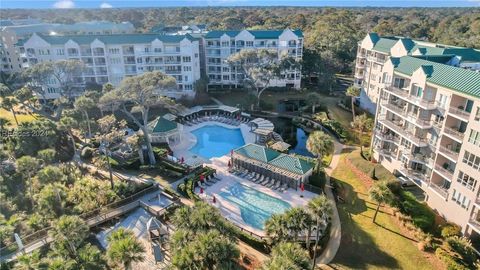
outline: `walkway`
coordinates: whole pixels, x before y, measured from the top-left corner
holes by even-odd
[[[329,167],[325,168],[326,176],[325,194],[333,203],[333,211],[331,223],[330,236],[328,243],[323,252],[317,259],[317,265],[315,266],[322,268],[333,260],[339,248],[341,240],[341,225],[337,207],[335,202],[335,198],[332,191],[332,187],[330,181],[330,176],[334,170],[337,166],[341,156],[342,151],[346,148],[346,146],[334,140],[334,148],[335,148],[333,157]]]

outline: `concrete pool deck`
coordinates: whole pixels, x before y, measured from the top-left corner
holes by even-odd
[[[185,163],[191,166],[197,166],[201,164],[210,163],[210,160],[191,152],[190,149],[194,147],[197,142],[197,138],[191,132],[203,127],[211,125],[215,125],[231,129],[237,129],[239,128],[242,134],[245,144],[251,143],[255,143],[255,135],[250,131],[250,127],[243,123],[238,126],[235,126],[220,122],[212,121],[207,121],[201,123],[190,126],[182,125],[180,129],[180,143],[175,145],[171,145],[170,147],[172,150],[175,157],[179,158],[184,157]]]
[[[305,207],[311,199],[319,195],[308,191],[303,192],[299,189],[296,191],[292,189],[289,189],[285,192],[280,192],[252,182],[246,179],[241,178],[228,172],[228,156],[224,156],[220,158],[212,158],[208,166],[217,170],[217,176],[222,179],[222,180],[206,188],[203,194],[199,194],[201,189],[197,187],[195,191],[201,198],[219,209],[224,217],[239,226],[260,236],[266,236],[265,232],[249,225],[242,219],[240,210],[237,205],[227,200],[222,198],[219,194],[226,191],[231,186],[237,183],[240,183],[251,188],[271,196],[287,202],[293,207]],[[213,195],[216,199],[215,205],[212,200]]]

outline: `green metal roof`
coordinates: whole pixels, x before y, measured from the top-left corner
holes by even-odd
[[[177,43],[186,38],[190,40],[194,40],[194,38],[189,35],[170,35],[148,34],[123,34],[101,35],[64,35],[66,36],[54,35],[55,36],[38,34],[42,39],[51,44],[64,44],[70,40],[71,40],[79,44],[89,44],[97,39],[102,42],[106,44],[134,44],[149,43],[157,39],[163,42],[170,43]]]
[[[263,162],[276,167],[292,172],[297,174],[302,175],[306,173],[313,168],[313,164],[297,157],[281,153],[271,149],[255,144],[247,144],[235,150],[234,149],[235,153],[239,154],[248,158]]]
[[[395,67],[394,71],[410,76],[421,67],[427,76],[426,81],[433,84],[440,86],[465,94],[472,96],[476,98],[480,98],[480,73],[474,71],[456,67],[409,56],[405,56],[400,58],[390,58]]]
[[[173,130],[177,128],[177,123],[172,121],[170,121],[162,117],[159,117],[155,126],[153,130],[153,133],[158,133],[167,132]]]
[[[429,61],[445,64],[446,64],[456,55],[452,55],[446,54],[448,55],[415,55],[411,56],[413,57]]]
[[[395,45],[398,40],[397,39],[385,38],[380,38],[375,44],[373,48],[373,50],[378,51],[384,53],[390,53],[390,49]]]
[[[276,39],[285,31],[283,30],[246,30],[250,33],[257,39]],[[218,30],[213,30],[215,31],[211,31],[205,35],[205,38],[219,38],[223,35],[225,34],[231,37],[235,37],[237,35],[242,31],[240,30],[224,30],[226,31]],[[299,37],[303,37],[303,32],[300,30],[291,30]]]

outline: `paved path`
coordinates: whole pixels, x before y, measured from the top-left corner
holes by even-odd
[[[325,168],[326,174],[326,178],[325,193],[327,197],[333,202],[333,212],[332,216],[330,233],[330,237],[326,247],[321,255],[317,259],[317,267],[322,268],[333,260],[339,248],[341,240],[341,225],[337,207],[336,205],[334,196],[332,192],[330,180],[330,176],[334,170],[337,166],[340,159],[341,155],[343,149],[347,148],[346,146],[334,140],[334,146],[335,148],[333,157],[329,167]]]

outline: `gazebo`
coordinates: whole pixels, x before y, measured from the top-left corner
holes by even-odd
[[[153,143],[161,143],[176,144],[180,142],[180,135],[179,128],[178,124],[173,120],[175,120],[174,116],[170,114],[166,114],[165,116],[159,117],[153,121],[148,124],[148,129],[150,133],[150,138]]]
[[[309,178],[312,174],[314,166],[312,163],[291,155],[281,153],[277,151],[255,144],[247,144],[233,151],[232,156],[232,162],[234,166],[246,169],[250,171],[258,173],[287,185],[292,188],[297,189],[301,183],[308,183]]]

